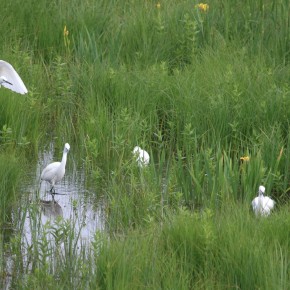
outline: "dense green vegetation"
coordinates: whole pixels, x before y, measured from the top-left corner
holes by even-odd
[[[207,6],[197,6],[198,2],[185,0],[151,1],[114,0],[32,1],[15,0],[2,2],[0,18],[1,27],[0,42],[1,59],[8,61],[16,68],[29,90],[29,94],[25,96],[18,95],[4,88],[0,89],[0,222],[2,232],[0,239],[0,285],[4,287],[8,276],[12,287],[19,289],[223,289],[229,288],[250,289],[290,289],[289,242],[289,226],[290,136],[289,131],[290,109],[290,24],[288,0],[262,1],[210,0]],[[56,251],[44,235],[34,237],[32,249],[28,249],[24,259],[20,244],[21,229],[7,234],[7,224],[12,228],[24,218],[19,216],[17,221],[10,217],[21,194],[21,181],[27,177],[27,169],[36,165],[38,152],[52,139],[58,149],[67,141],[84,162],[88,180],[96,186],[106,202],[106,232],[97,233],[90,249],[77,250],[74,246],[75,235],[69,225],[64,221],[49,229],[41,228],[44,233],[52,232],[56,247],[64,241],[65,254]],[[266,193],[274,198],[277,206],[270,217],[262,220],[253,216],[250,206],[260,184],[266,185]],[[132,150],[137,144],[147,150],[151,157],[150,166],[144,170],[138,169],[132,158]],[[39,217],[28,200],[24,205],[35,223],[35,231],[40,229],[36,226]],[[12,271],[7,271],[7,250],[11,255],[13,262]],[[240,161],[242,156],[250,156],[249,161]]]

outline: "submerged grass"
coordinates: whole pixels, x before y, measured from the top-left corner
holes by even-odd
[[[171,1],[162,2],[146,1],[137,4],[133,1],[63,1],[39,2],[14,0],[2,3],[0,19],[1,23],[0,48],[2,58],[12,63],[28,87],[29,94],[23,97],[1,88],[0,107],[0,166],[1,224],[5,223],[15,200],[21,193],[18,186],[36,158],[38,150],[52,140],[61,148],[68,141],[78,153],[85,167],[88,179],[92,180],[107,202],[107,234],[96,234],[95,255],[78,254],[73,246],[63,256],[53,255],[51,245],[46,240],[46,229],[34,227],[33,232],[44,239],[35,239],[35,245],[29,256],[32,266],[24,269],[18,235],[22,234],[23,227],[19,227],[13,243],[6,243],[1,235],[1,277],[6,275],[4,248],[9,247],[16,256],[11,284],[19,288],[72,288],[75,284],[80,288],[121,289],[162,288],[179,289],[230,288],[253,289],[289,289],[288,251],[289,247],[288,224],[289,176],[290,162],[289,155],[290,81],[289,58],[289,1],[210,1],[206,10],[199,8],[196,1]],[[277,201],[277,212],[268,219],[255,219],[247,210],[260,184],[265,184],[267,193]],[[144,170],[139,170],[133,160],[132,151],[136,144],[150,152],[151,164]],[[76,237],[68,230],[67,245],[71,245]],[[14,225],[23,223],[21,215],[13,221]],[[31,214],[32,222],[37,223],[39,216]],[[240,157],[249,157],[249,161],[242,161]]]

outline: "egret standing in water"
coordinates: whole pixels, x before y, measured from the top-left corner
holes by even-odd
[[[150,158],[149,153],[137,146],[135,146],[133,150],[133,153],[136,158],[136,160],[138,164],[138,166],[142,168],[143,167],[148,165],[150,160]]]
[[[1,60],[0,61],[0,87],[2,86],[1,85],[13,91],[21,94],[25,94],[28,92],[27,89],[22,80],[11,64],[5,61]]]
[[[259,194],[252,202],[252,206],[254,213],[255,211],[256,216],[260,215],[263,216],[268,216],[273,208],[274,208],[275,203],[274,200],[273,200],[267,196],[264,196],[265,191],[265,187],[261,185],[260,187],[259,185]]]
[[[52,185],[51,186],[50,192],[54,198],[55,192],[54,186],[57,182],[61,181],[65,174],[65,170],[67,158],[67,154],[70,149],[70,146],[67,142],[64,147],[63,154],[61,162],[54,162],[50,164],[45,168],[44,169],[41,174],[41,179],[43,182],[43,180],[48,182]]]

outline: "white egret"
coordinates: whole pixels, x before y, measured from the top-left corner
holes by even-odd
[[[252,206],[253,210],[257,216],[259,215],[264,216],[268,216],[273,208],[274,208],[275,202],[274,200],[267,196],[264,196],[265,191],[265,187],[261,185],[260,187],[259,185],[259,194],[252,202]]]
[[[28,92],[27,89],[22,80],[11,64],[5,61],[1,60],[0,61],[0,87],[2,86],[1,85],[11,90],[21,94],[25,94]]]
[[[149,156],[148,152],[147,152],[139,147],[140,146],[135,146],[133,150],[133,153],[136,158],[136,162],[137,162],[139,167],[143,167],[148,165],[150,160],[150,156]]]
[[[52,185],[51,186],[50,192],[54,198],[55,192],[54,186],[57,182],[61,181],[65,174],[65,170],[67,158],[67,154],[70,149],[70,146],[67,142],[64,147],[63,154],[61,162],[54,162],[45,167],[41,174],[41,179],[43,182],[43,180],[48,182]]]

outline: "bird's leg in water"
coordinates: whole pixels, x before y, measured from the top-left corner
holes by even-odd
[[[52,196],[52,200],[54,201],[55,193],[56,195],[55,190],[53,185],[50,190],[50,192]]]

